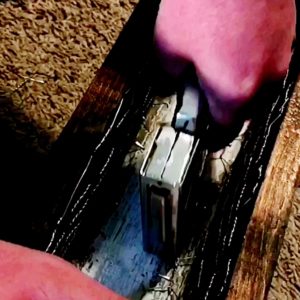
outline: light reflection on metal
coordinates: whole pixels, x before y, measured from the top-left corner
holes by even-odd
[[[177,103],[179,107],[174,114],[174,119],[169,123],[165,124],[158,128],[155,137],[142,165],[140,172],[141,204],[142,208],[143,234],[144,247],[146,251],[157,253],[167,250],[175,253],[180,229],[180,215],[188,200],[190,187],[190,167],[194,159],[201,159],[201,157],[194,157],[198,154],[199,144],[199,137],[195,136],[196,131],[197,119],[199,112],[199,90],[192,86],[186,85],[181,98],[177,97]],[[199,174],[199,169],[193,175]]]

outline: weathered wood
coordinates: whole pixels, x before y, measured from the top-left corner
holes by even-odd
[[[150,288],[152,282],[157,280],[158,273],[163,273],[163,267],[164,263],[162,259],[156,255],[147,253],[143,249],[141,216],[140,209],[140,200],[139,196],[138,179],[133,177],[121,203],[105,226],[102,228],[102,232],[93,245],[95,249],[92,256],[86,263],[82,271],[97,281],[113,290],[119,294],[133,300],[140,300],[145,291]]]
[[[98,220],[106,220],[119,200],[114,193],[119,189],[117,185],[112,188],[108,187],[114,180],[118,182],[118,176],[123,160],[133,141],[142,123],[142,119],[152,101],[151,70],[155,65],[150,63],[153,50],[153,29],[159,1],[141,0],[101,68],[98,70],[94,79],[61,135],[53,149],[52,154],[51,166],[53,175],[51,185],[52,191],[48,201],[50,208],[56,203],[55,210],[51,209],[48,225],[50,236],[44,237],[46,251],[63,256],[71,249],[75,250],[76,246],[70,247],[76,237],[82,236],[80,245],[84,239],[87,245],[87,236],[93,237],[92,231],[98,232],[99,226]],[[92,230],[84,230],[85,225]],[[92,215],[97,211],[98,215]]]
[[[228,299],[264,299],[267,295],[275,265],[277,260],[287,224],[295,188],[296,181],[300,166],[300,81],[299,81],[275,145],[261,190],[249,225],[248,226],[244,243],[235,271],[228,297]]]
[[[175,293],[180,296],[184,293],[191,264],[193,264],[195,253],[195,248],[191,248],[179,257],[175,265],[170,268],[165,268],[165,262],[157,257],[153,255],[145,253],[142,246],[141,218],[139,209],[139,202],[138,187],[131,186],[124,197],[124,201],[104,228],[102,233],[94,244],[95,252],[84,268],[85,272],[103,284],[123,295],[133,299],[139,300],[145,289],[149,291],[142,299],[168,299],[168,288],[172,287]],[[156,282],[158,274],[164,275],[168,280],[163,277],[155,286],[157,291],[151,291],[150,285]],[[155,112],[159,111],[160,115],[164,113],[156,105],[154,111],[156,118],[159,118]],[[155,126],[156,122],[149,116],[152,121],[150,126]],[[222,165],[221,161],[212,161],[220,164],[220,169],[222,169]],[[162,103],[161,108],[168,110]],[[137,166],[139,165],[138,161],[134,161]],[[224,159],[229,159],[225,154]],[[239,143],[242,141],[238,140],[235,142]],[[126,273],[126,277],[121,275]]]
[[[57,161],[60,168],[64,172],[60,177],[72,176],[74,169],[80,169],[77,165],[86,159],[106,131],[113,113],[135,81],[138,73],[144,68],[145,64],[149,59],[150,54],[152,50],[152,30],[157,8],[157,1],[142,0],[136,8],[108,56],[97,72],[94,78],[68,123],[63,130],[54,147],[53,161]]]

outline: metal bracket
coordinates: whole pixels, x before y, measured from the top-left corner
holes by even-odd
[[[200,105],[199,90],[192,86],[186,86],[182,98],[177,100],[181,105],[180,109],[175,113],[173,124],[167,124],[161,127],[157,130],[156,137],[143,163],[140,173],[141,199],[144,247],[146,251],[150,252],[159,253],[163,251],[176,251],[176,247],[178,242],[180,227],[180,216],[181,212],[184,208],[189,196],[189,181],[193,176],[187,175],[191,170],[190,166],[193,165],[193,160],[201,160],[198,149],[199,147],[199,137],[195,137],[197,120]],[[197,172],[193,175],[198,176]]]

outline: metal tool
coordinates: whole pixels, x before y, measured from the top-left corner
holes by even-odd
[[[177,102],[178,108],[175,113],[172,124],[165,124],[157,130],[156,136],[145,159],[140,172],[141,202],[142,211],[143,233],[144,249],[149,252],[160,253],[163,251],[175,251],[180,237],[181,223],[182,213],[187,205],[190,192],[191,181],[195,177],[199,175],[203,163],[199,148],[200,137],[196,134],[198,117],[201,107],[200,96],[198,88],[190,85],[186,85],[181,96],[177,96]]]

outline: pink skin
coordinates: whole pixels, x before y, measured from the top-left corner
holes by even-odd
[[[0,299],[11,300],[84,300],[124,300],[126,299],[115,294],[95,281],[89,278],[78,270],[75,267],[59,258],[45,253],[0,241]]]
[[[224,125],[229,125],[233,120],[236,113],[243,105],[251,100],[264,83],[274,81],[284,77],[288,68],[291,57],[291,49],[293,40],[295,36],[296,16],[295,0],[167,0],[162,0],[160,6],[155,29],[155,40],[161,62],[165,69],[172,75],[176,77],[182,74],[186,67],[190,63],[194,64],[200,83],[206,92],[211,113],[217,122]]]

